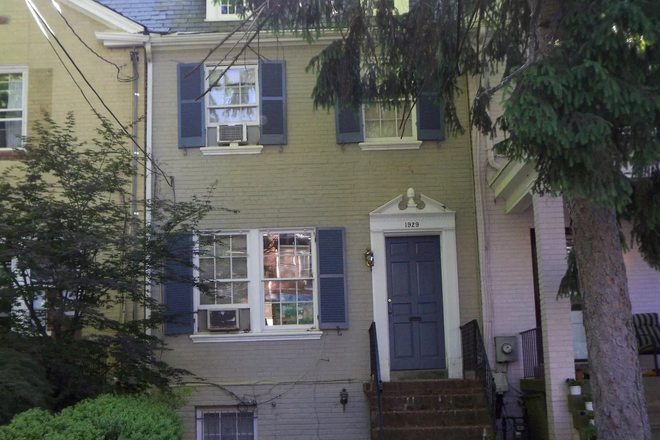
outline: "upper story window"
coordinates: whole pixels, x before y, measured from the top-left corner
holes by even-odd
[[[264,145],[287,145],[286,73],[284,61],[255,61],[253,65],[233,66],[221,77],[225,67],[211,66],[200,69],[197,64],[179,64],[177,68],[178,84],[178,148],[202,148],[201,152],[206,155],[247,154],[259,153]],[[206,93],[209,86],[214,87]]]
[[[413,122],[415,112],[410,112],[400,107],[389,107],[385,106],[380,103],[371,103],[363,105],[365,130],[365,139],[384,139],[391,138],[398,139],[413,138],[414,123]]]
[[[241,20],[241,17],[237,13],[235,5],[229,0],[206,0],[206,21],[224,21]]]
[[[207,115],[207,125],[216,125],[242,123],[257,125],[259,120],[258,103],[259,103],[257,67],[253,66],[230,67],[221,78],[224,67],[207,68],[208,87],[217,82],[217,85],[212,88],[208,94]]]
[[[19,147],[22,143],[22,136],[26,136],[26,117],[27,89],[26,85],[27,73],[24,69],[17,68],[13,69],[0,69],[0,148],[14,148]]]

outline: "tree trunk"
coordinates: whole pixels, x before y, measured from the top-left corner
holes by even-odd
[[[584,199],[564,196],[573,224],[575,248],[581,290],[583,295],[583,311],[589,355],[590,383],[594,400],[595,420],[598,440],[651,440],[634,329],[618,224],[615,213],[610,209],[603,209]]]

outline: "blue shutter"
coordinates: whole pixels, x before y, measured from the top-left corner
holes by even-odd
[[[319,310],[319,329],[348,329],[348,316],[345,241],[345,228],[317,228],[317,239],[319,282],[319,295],[320,299]]]
[[[204,98],[196,99],[204,93],[204,69],[202,65],[194,72],[186,77],[186,75],[194,69],[197,64],[179,64],[177,69],[178,79],[178,142],[179,148],[200,147],[205,146]]]
[[[362,142],[364,141],[364,136],[362,116],[362,109],[360,108],[356,109],[350,106],[345,106],[339,101],[335,105],[336,129],[336,141],[338,144]]]
[[[260,127],[261,131],[260,142],[261,145],[283,145],[287,143],[286,87],[286,78],[285,61],[260,61],[259,66],[260,96]]]
[[[434,92],[422,92],[419,97],[417,104],[417,134],[418,140],[445,140],[444,119],[444,102],[440,99],[437,103],[438,94]]]
[[[171,322],[166,323],[165,330],[166,335],[189,333],[193,333],[193,290],[192,281],[193,277],[192,266],[193,247],[192,236],[189,234],[179,236],[172,240],[171,245],[173,255],[177,260],[168,261],[165,268],[166,284],[165,282],[164,296],[166,311],[166,315],[175,316]],[[182,264],[186,260],[189,264]]]

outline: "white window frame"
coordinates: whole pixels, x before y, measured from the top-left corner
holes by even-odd
[[[365,105],[361,105],[364,141],[358,144],[363,151],[398,150],[419,149],[422,143],[422,141],[417,140],[417,114],[416,105],[413,105],[410,115],[409,120],[411,124],[411,135],[403,138],[397,137],[389,137],[371,138],[367,137],[367,122]],[[375,104],[379,104],[377,101]]]
[[[316,227],[302,227],[300,228],[273,228],[233,230],[201,230],[200,234],[211,233],[219,235],[247,235],[248,297],[248,304],[204,305],[200,305],[200,293],[198,288],[193,289],[193,303],[195,314],[194,330],[191,336],[192,342],[232,342],[255,341],[284,340],[300,340],[319,339],[323,333],[319,329],[318,259],[316,245]],[[265,326],[265,305],[263,255],[263,233],[295,233],[297,232],[308,232],[312,234],[311,251],[314,319],[312,324]],[[234,333],[206,332],[199,332],[197,316],[199,312],[205,313],[209,307],[215,310],[250,308],[250,331]],[[194,241],[193,264],[194,262],[193,277],[199,279],[199,236],[195,236]]]
[[[246,413],[251,413],[253,416],[253,439],[258,439],[258,415],[256,407],[251,411],[237,411],[236,406],[215,406],[211,407],[195,407],[195,414],[196,440],[204,440],[204,433],[203,426],[204,420],[203,416],[207,413],[233,413],[237,414]]]
[[[21,110],[22,114],[21,118],[22,122],[21,127],[21,135],[22,137],[27,135],[27,115],[28,95],[27,91],[28,85],[28,69],[24,66],[0,66],[0,74],[22,74],[22,108]],[[12,151],[12,147],[1,147],[0,151]],[[11,120],[16,120],[15,118]],[[22,147],[22,140],[21,145]]]
[[[233,69],[248,68],[254,68],[255,72],[255,88],[256,102],[254,106],[256,113],[256,121],[229,123],[227,124],[244,124],[247,126],[260,126],[260,105],[259,70],[258,64],[246,64],[244,65],[237,65],[231,66],[228,72]],[[211,106],[210,101],[210,91],[205,97],[205,119],[206,127],[215,127],[225,124],[210,121],[210,110],[214,108],[231,108],[226,106]],[[211,84],[210,80],[210,76],[214,69],[217,73],[221,73],[229,66],[215,65],[205,65],[205,89],[208,89]],[[251,105],[237,105],[233,108],[252,107]]]
[[[215,4],[213,0],[206,0],[206,17],[205,21],[237,21],[242,19],[238,14],[234,14],[222,13],[222,4]]]

